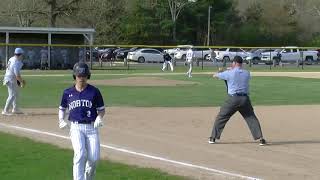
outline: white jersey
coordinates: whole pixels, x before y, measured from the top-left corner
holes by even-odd
[[[191,62],[193,58],[194,55],[192,50],[190,48],[187,52],[186,56],[186,60],[189,62]]]
[[[15,82],[16,80],[16,76],[20,75],[20,72],[23,65],[23,63],[14,56],[10,58],[7,65],[6,72],[4,78],[4,82],[9,82],[7,81]]]

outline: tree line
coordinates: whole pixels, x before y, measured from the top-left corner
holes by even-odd
[[[192,0],[73,0],[0,0],[0,22],[2,26],[43,27],[68,27],[91,28],[96,29],[95,44],[131,44],[164,45],[190,44],[197,45],[206,45],[208,40],[210,45],[255,46],[283,46],[288,45],[311,46],[320,46],[320,28],[317,22],[320,18],[320,1],[314,0],[306,0],[302,2],[297,0]],[[210,27],[210,38],[208,38],[208,22]],[[210,23],[208,13],[210,5]]]

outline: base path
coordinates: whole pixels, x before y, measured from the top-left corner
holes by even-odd
[[[218,108],[209,107],[205,108],[148,108],[112,107],[108,108],[104,127],[100,128],[102,157],[115,161],[146,167],[157,168],[167,172],[197,179],[286,179],[294,180],[309,179],[320,179],[320,142],[319,129],[320,105],[312,106],[256,106],[255,110],[260,120],[265,137],[271,145],[260,147],[252,138],[245,122],[239,114],[235,115],[226,126],[221,139],[217,144],[208,144],[207,139],[210,134],[214,118],[218,112]],[[11,133],[32,138],[38,141],[51,143],[62,147],[71,148],[71,143],[68,138],[68,132],[58,129],[57,109],[23,109],[27,114],[11,116],[0,116],[0,131]]]

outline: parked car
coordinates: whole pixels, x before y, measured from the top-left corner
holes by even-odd
[[[180,49],[178,48],[174,48],[170,49],[165,49],[164,51],[166,52],[172,56],[174,56],[175,52],[176,52]]]
[[[129,49],[131,48],[118,48],[114,50],[115,55],[117,55],[118,52],[124,51]]]
[[[262,53],[269,52],[271,52],[275,50],[273,49],[250,49],[252,50],[248,51],[248,56],[246,57],[246,61],[250,62],[251,60],[253,64],[257,64],[261,61]]]
[[[106,48],[108,49],[104,49],[97,52],[99,52],[99,58],[102,60],[110,61],[114,61],[115,59],[115,55],[114,51],[118,48]]]
[[[127,58],[128,53],[131,52],[132,52],[138,49],[142,49],[138,47],[133,47],[133,48],[121,50],[117,52],[116,57],[116,59],[121,60],[125,60],[123,59]]]
[[[270,62],[274,59],[276,59],[280,57],[281,56],[280,53],[282,50],[283,49],[275,49],[272,51],[262,53],[261,61],[265,63],[266,64],[272,64],[272,62]]]
[[[92,55],[93,61],[97,61],[99,58],[99,53],[97,48],[93,48],[92,51]],[[89,60],[90,58],[90,49],[86,49],[86,59]]]
[[[163,52],[162,54],[159,50],[150,48],[145,48],[143,49],[139,49],[135,51],[131,52],[128,53],[127,59],[132,61],[136,61],[140,63],[151,62],[159,62],[159,63],[164,61],[163,56]]]
[[[266,63],[266,64],[270,64],[273,60],[278,59],[282,61],[280,62],[295,63],[302,59],[307,64],[312,64],[317,62],[318,55],[318,51],[312,50],[302,49],[298,49],[300,48],[293,46],[289,46],[291,47],[283,47],[283,49],[278,49],[272,52],[262,53],[262,58],[260,59]]]
[[[192,48],[194,46],[190,45],[179,45],[174,54],[174,59],[177,60],[186,60],[186,56],[188,49]]]
[[[162,48],[156,47],[151,49],[155,49],[163,53],[164,49]]]
[[[201,59],[205,60],[209,58],[206,57],[208,57],[210,53],[210,49],[208,48],[194,48],[193,50],[195,59],[198,60],[203,60]]]
[[[249,62],[245,58],[249,56],[249,53],[244,50],[240,48],[220,48],[219,50],[215,51],[216,55],[216,59],[219,61],[223,61],[228,62],[234,58],[236,56],[241,56],[246,64],[247,63]]]
[[[314,49],[300,49],[300,56],[303,55],[303,57],[304,63],[308,65],[317,64],[319,63],[319,55],[320,55],[318,50]],[[302,63],[303,62],[299,63],[302,64]]]
[[[193,46],[191,45],[180,45],[179,48],[176,49],[174,54],[174,58],[177,60],[186,60],[186,56],[187,52],[190,47],[192,48],[194,54],[194,58],[197,60],[203,59],[207,59],[207,57],[210,53],[210,49],[208,48],[193,48]]]

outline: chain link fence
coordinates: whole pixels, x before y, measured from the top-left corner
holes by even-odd
[[[285,68],[295,66],[302,69],[306,66],[317,66],[320,61],[320,48],[314,47],[232,47],[212,46],[208,47],[184,46],[147,46],[105,45],[101,46],[97,45],[90,46],[84,45],[77,45],[57,44],[53,45],[39,44],[0,44],[0,68],[4,69],[9,58],[13,56],[14,48],[21,47],[24,51],[24,69],[39,69],[43,70],[54,69],[71,69],[75,63],[79,61],[88,63],[92,69],[111,70],[161,69],[162,69],[164,61],[163,55],[166,51],[171,57],[174,68],[183,68],[186,64],[187,50],[192,47],[193,54],[193,66],[199,69],[205,69],[215,67],[227,67],[235,55],[242,56],[247,67],[260,67],[264,69],[271,69],[277,67]]]

